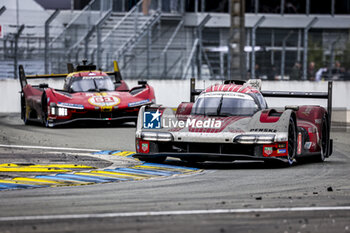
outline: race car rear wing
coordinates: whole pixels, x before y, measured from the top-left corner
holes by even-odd
[[[261,91],[261,94],[265,97],[291,98],[300,98],[321,99],[327,99],[327,109],[329,121],[331,121],[332,109],[332,94],[333,82],[329,80],[328,84],[328,88],[327,92],[307,92],[285,91]],[[194,102],[195,98],[195,96],[200,94],[203,90],[204,89],[196,89],[195,86],[195,80],[193,77],[191,80],[191,102]],[[225,84],[234,83],[239,85],[243,85],[246,81],[238,80],[227,80],[226,79]]]
[[[58,78],[63,78],[67,77],[68,74],[71,73],[79,71],[83,71],[96,70],[96,66],[92,64],[86,64],[86,60],[83,60],[83,65],[78,65],[74,70],[74,67],[72,63],[68,63],[67,65],[68,73],[62,74],[54,74],[34,75],[25,75],[25,73],[24,69],[22,65],[19,65],[19,75],[21,87],[23,90],[23,87],[27,85],[27,79],[37,79]],[[122,79],[117,61],[113,61],[114,71],[109,71],[105,72],[106,74],[114,76],[115,80],[116,83],[120,83]]]
[[[109,75],[114,75],[115,79],[115,82],[121,82],[122,78],[119,68],[117,61],[113,61],[113,65],[114,71],[108,72],[105,73]]]
[[[288,98],[300,98],[321,99],[327,99],[327,109],[329,121],[331,121],[332,109],[332,96],[333,82],[329,80],[328,84],[328,88],[327,92],[304,92],[284,91],[261,91],[261,94],[265,97],[269,97]]]

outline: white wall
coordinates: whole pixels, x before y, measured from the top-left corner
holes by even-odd
[[[156,95],[157,103],[165,106],[176,107],[183,101],[189,101],[190,97],[190,80],[149,80],[148,83],[154,87]],[[19,93],[20,89],[20,85],[18,80],[6,79],[0,79],[0,112],[4,113],[9,112],[20,112],[20,97]],[[327,92],[327,82],[306,82],[290,81],[286,82],[282,81],[264,81],[262,88],[264,90],[299,91],[316,91]],[[350,82],[334,82],[333,93],[333,108],[341,108],[350,110],[350,93],[346,90],[350,90]],[[327,100],[297,99],[268,98],[267,100],[270,107],[280,107],[293,104],[299,105],[310,104],[325,105]],[[51,80],[31,80],[30,83],[36,84],[46,82],[52,87],[61,89],[63,85],[63,79],[55,80],[49,79]],[[222,83],[219,81],[205,80],[207,81],[197,81],[196,88],[203,88],[216,83]],[[138,84],[136,80],[126,80],[130,88]]]

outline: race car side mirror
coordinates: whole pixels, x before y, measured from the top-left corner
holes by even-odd
[[[48,88],[49,87],[47,83],[41,83],[40,85],[39,83],[39,88]]]
[[[143,86],[147,84],[147,81],[143,80],[139,81],[138,80],[138,85],[142,85]]]
[[[289,109],[294,111],[298,111],[299,110],[299,106],[295,105],[287,105],[286,107],[285,105],[285,110]]]

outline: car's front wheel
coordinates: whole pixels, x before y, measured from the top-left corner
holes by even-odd
[[[21,117],[25,125],[30,125],[30,121],[28,119],[27,107],[26,102],[24,97],[21,97]]]
[[[291,165],[293,164],[296,153],[297,141],[297,134],[296,125],[294,119],[291,117],[289,121],[288,132],[288,150],[287,161],[289,165]]]
[[[41,100],[42,106],[42,117],[41,119],[42,123],[45,127],[49,127],[48,114],[48,110],[47,97],[45,93],[42,96],[42,102]]]

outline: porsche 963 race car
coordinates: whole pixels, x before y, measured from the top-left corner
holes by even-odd
[[[164,161],[167,156],[180,158],[181,160],[194,162],[211,161],[260,160],[267,162],[281,161],[291,164],[296,160],[309,156],[316,160],[321,161],[332,154],[333,143],[330,136],[332,82],[328,83],[328,92],[286,92],[260,91],[261,80],[238,81],[230,80],[220,84],[211,86],[204,90],[195,90],[194,85],[194,80],[191,80],[191,99],[194,100],[194,96],[200,94],[194,102],[181,103],[176,111],[169,108],[144,106],[140,110],[137,124],[136,143],[137,157],[142,160],[157,162]],[[264,97],[297,98],[308,98],[327,99],[327,108],[313,105],[293,106],[287,106],[280,110],[268,107]]]
[[[139,81],[139,86],[129,89],[126,83],[123,81],[116,61],[114,61],[114,71],[110,72],[104,72],[97,70],[95,65],[88,65],[83,60],[83,65],[79,65],[74,69],[73,64],[68,64],[68,74],[34,75],[26,76],[22,65],[19,66],[19,70],[21,89],[21,117],[26,125],[34,121],[43,123],[47,127],[51,127],[81,121],[101,121],[106,122],[117,121],[132,121],[136,122],[138,112],[141,106],[155,103],[155,96],[153,88],[148,85],[146,81]],[[27,84],[27,79],[36,79],[59,78],[65,78],[62,90],[51,88],[47,84],[33,85]]]

